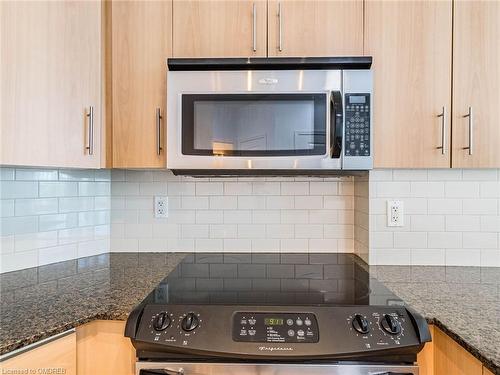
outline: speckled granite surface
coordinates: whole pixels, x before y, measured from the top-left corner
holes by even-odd
[[[495,374],[500,374],[500,268],[476,267],[401,266],[369,266],[370,276],[375,278],[409,305],[458,342],[482,362]]]
[[[0,274],[0,355],[94,320],[101,319],[110,319],[125,320],[132,309],[184,258],[185,254],[147,253],[111,253],[68,261],[8,273]]]
[[[96,319],[112,319],[125,320],[133,307],[144,299],[147,295],[165,276],[169,274],[186,255],[179,253],[111,253],[8,273],[0,275],[0,355]],[[370,282],[371,289],[387,288],[402,300],[459,342],[496,374],[500,374],[500,269],[472,267],[369,266],[358,260],[376,282]],[[385,290],[371,290],[370,295],[371,303],[384,304],[395,295],[388,295]]]

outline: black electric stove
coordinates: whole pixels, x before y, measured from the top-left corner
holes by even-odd
[[[416,355],[430,338],[427,324],[422,317],[408,309],[401,300],[369,275],[367,265],[359,258],[350,254],[336,254],[200,253],[188,255],[148,296],[128,317],[126,332],[136,349],[138,360],[138,373],[151,375],[155,365],[162,363],[163,373],[180,373],[172,370],[165,370],[166,364],[184,362],[183,371],[190,366],[186,363],[209,362],[231,364],[307,363],[341,366],[369,366],[368,374],[384,374],[372,369],[373,364],[397,366],[396,370],[387,372],[395,374],[418,374],[415,365]],[[221,368],[209,370],[224,373]],[[199,367],[191,372],[198,374]]]

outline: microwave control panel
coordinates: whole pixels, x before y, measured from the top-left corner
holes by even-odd
[[[370,144],[371,140],[370,125],[370,93],[346,93],[345,96],[345,156],[370,156]]]

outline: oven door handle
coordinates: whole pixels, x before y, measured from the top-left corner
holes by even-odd
[[[340,158],[342,152],[343,138],[343,112],[342,93],[339,91],[332,91],[330,103],[331,103],[330,122],[330,153],[332,158]]]
[[[139,375],[203,375],[205,374],[191,372],[187,373],[186,374],[185,370],[181,367],[176,370],[167,368],[157,369],[142,369],[139,371]]]
[[[370,372],[369,375],[414,375],[414,373],[412,371],[411,373],[405,372],[395,372],[389,371],[387,372],[373,372],[375,373]]]

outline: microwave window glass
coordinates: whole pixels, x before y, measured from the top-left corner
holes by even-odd
[[[326,152],[325,138],[326,134],[326,94],[320,94],[220,94],[200,94],[183,101],[183,153],[228,156],[250,156],[322,154]]]

